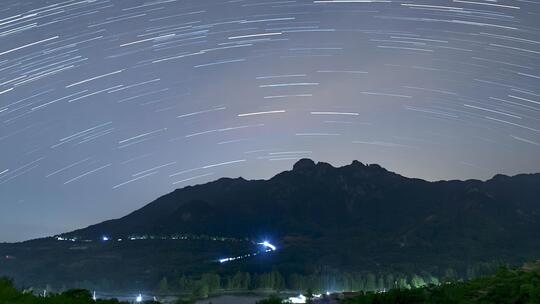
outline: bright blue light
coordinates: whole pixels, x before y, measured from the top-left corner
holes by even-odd
[[[263,247],[270,249],[268,250],[275,251],[277,249],[276,246],[272,245],[271,243],[267,241],[263,241],[262,243],[257,243],[260,245],[265,246]]]
[[[109,241],[109,237],[107,236],[102,236],[102,240],[105,241]]]

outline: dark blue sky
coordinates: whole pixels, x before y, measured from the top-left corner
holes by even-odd
[[[176,188],[224,177],[267,178],[305,157],[342,166],[356,159],[365,163],[378,163],[403,175],[430,179],[486,179],[498,173],[540,172],[540,0],[413,1],[195,0],[128,1],[112,0],[24,1],[2,0],[0,16],[0,241],[13,241],[63,232],[127,213]]]

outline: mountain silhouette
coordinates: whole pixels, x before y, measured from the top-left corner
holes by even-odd
[[[263,271],[277,269],[285,273],[309,273],[325,267],[355,271],[388,269],[404,271],[411,269],[441,269],[453,267],[463,272],[472,264],[498,260],[511,263],[540,257],[540,174],[522,174],[514,176],[497,175],[488,180],[444,181],[431,182],[399,175],[374,164],[367,165],[357,161],[342,167],[334,167],[327,163],[302,158],[291,169],[266,180],[252,180],[224,178],[204,184],[178,189],[121,218],[107,221],[58,236],[16,244],[0,244],[0,255],[18,257],[0,260],[0,272],[31,282],[73,280],[69,273],[90,271],[94,277],[112,277],[105,265],[114,266],[116,278],[137,277],[142,281],[180,273],[195,274],[208,271]],[[209,263],[212,257],[251,250],[249,245],[223,241],[219,246],[210,240],[221,239],[258,241],[268,238],[280,248],[265,260],[261,257],[239,261],[228,266]],[[191,243],[181,248],[164,240],[176,235],[189,236]],[[72,250],[75,245],[58,245],[57,237],[75,240],[83,250]],[[147,240],[135,244],[115,241],[141,237]],[[114,241],[114,245],[104,245],[101,241],[104,236]],[[43,265],[56,265],[45,272]]]
[[[513,249],[520,240],[527,242],[534,236],[540,236],[539,216],[540,206],[540,174],[524,174],[511,177],[498,175],[487,181],[474,180],[429,182],[424,180],[407,178],[389,171],[375,164],[365,165],[357,161],[349,165],[337,168],[326,163],[303,159],[295,164],[292,170],[281,173],[268,180],[252,180],[223,178],[203,185],[185,187],[163,196],[140,209],[122,218],[105,222],[66,234],[81,238],[96,239],[105,234],[115,238],[136,234],[163,235],[175,233],[185,233],[257,238],[267,235],[280,239],[292,235],[304,235],[312,237],[334,237],[356,239],[363,243],[382,243],[399,248],[412,246],[423,248],[454,247],[472,242],[482,246],[495,246],[502,250],[504,243],[511,241]]]

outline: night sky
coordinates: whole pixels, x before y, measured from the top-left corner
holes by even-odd
[[[431,180],[448,179],[487,179],[498,173],[513,174],[540,171],[540,0],[309,1],[305,0],[157,0],[95,0],[79,1],[1,0],[0,13],[0,241],[13,241],[64,232],[125,214],[174,189],[223,177],[268,178],[279,172],[290,169],[296,160],[306,157],[340,166],[356,159],[364,163],[376,163],[403,175]]]

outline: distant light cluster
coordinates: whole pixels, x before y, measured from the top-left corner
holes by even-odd
[[[496,173],[540,172],[540,0],[469,1],[461,0],[390,1],[240,0],[236,1],[156,0],[53,0],[3,0],[0,12],[0,199],[3,211],[0,215],[0,239],[52,235],[114,216],[121,216],[171,190],[225,176],[265,179],[288,168],[298,159],[310,157],[340,165],[356,160],[379,164],[407,175],[431,179],[466,178],[488,178]]]

